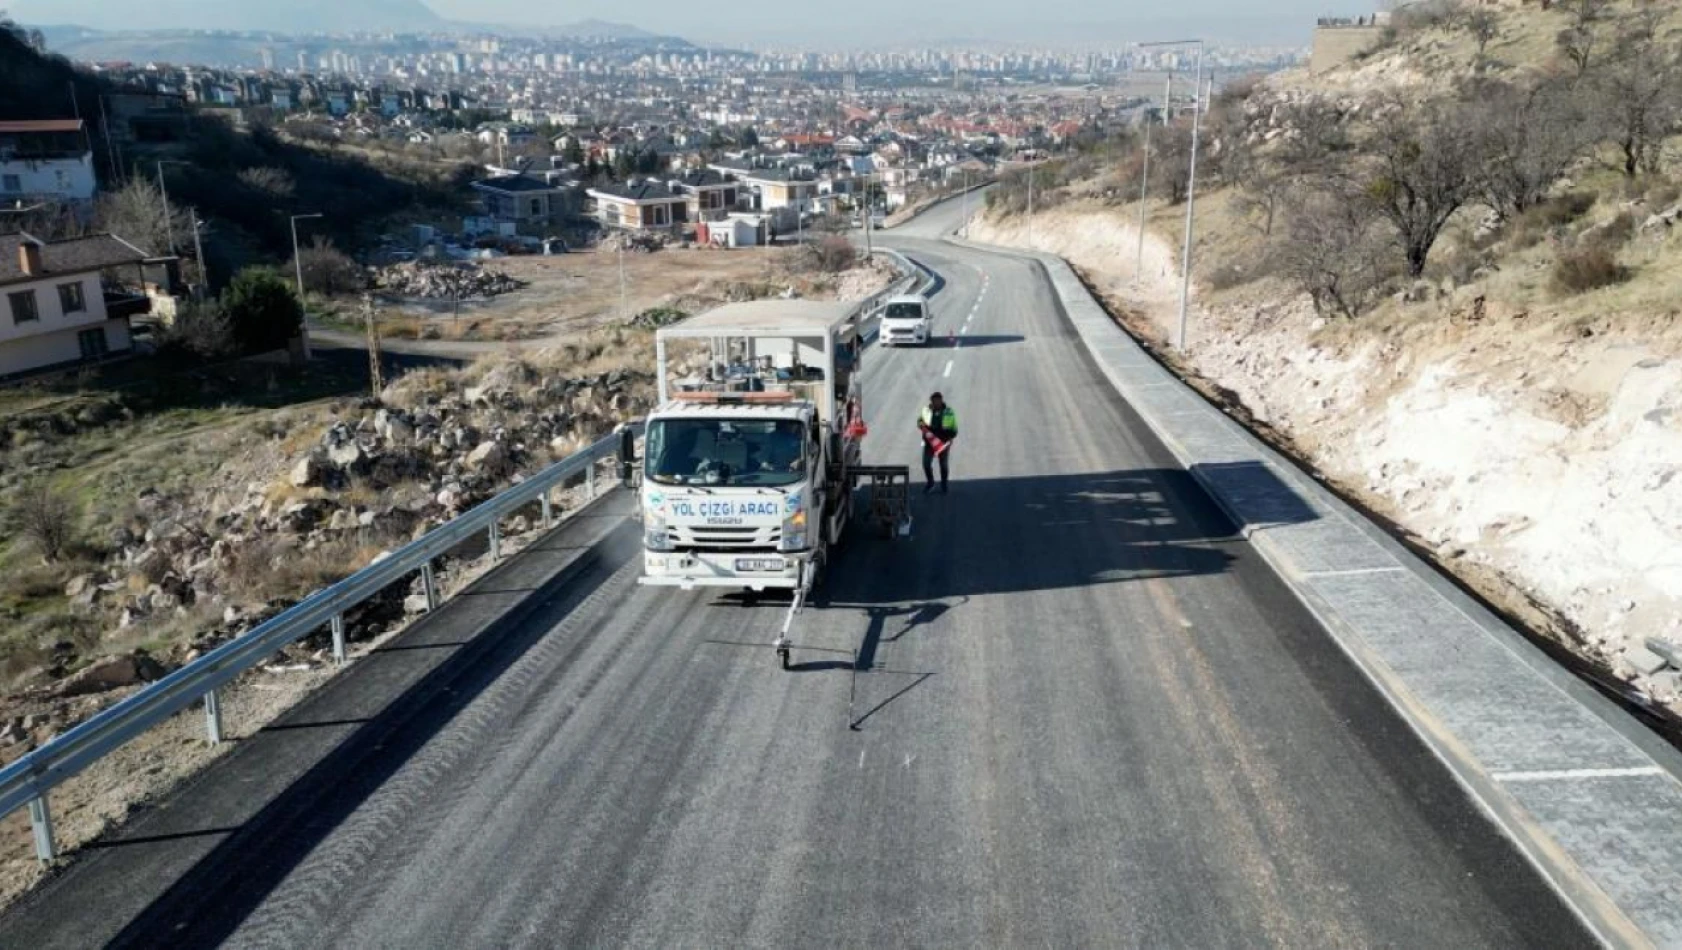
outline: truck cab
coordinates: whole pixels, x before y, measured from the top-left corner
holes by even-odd
[[[931,321],[927,301],[920,295],[904,295],[890,298],[880,310],[879,342],[884,346],[912,345],[919,346],[927,344],[931,331]]]
[[[686,588],[809,589],[851,514],[851,486],[864,428],[858,371],[860,350],[856,305],[795,301],[759,301],[725,306],[656,332],[660,405],[646,421],[641,493],[645,556],[643,584]]]

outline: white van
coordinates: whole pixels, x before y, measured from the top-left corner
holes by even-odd
[[[906,295],[890,298],[880,311],[879,342],[885,346],[910,345],[920,346],[927,344],[931,332],[929,311],[927,302],[923,297],[915,295]]]

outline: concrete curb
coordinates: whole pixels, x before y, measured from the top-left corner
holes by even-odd
[[[1553,663],[1545,654],[1151,358],[1096,302],[1065,261],[1051,255],[947,238],[950,244],[1037,262],[1064,312],[1105,376],[1400,715],[1598,938],[1609,947],[1682,947],[1682,755],[1602,696]]]

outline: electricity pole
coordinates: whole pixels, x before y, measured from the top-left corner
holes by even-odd
[[[1148,183],[1150,163],[1150,143],[1151,123],[1147,110],[1145,114],[1145,128],[1144,151],[1140,195],[1140,212],[1138,230],[1138,242],[1134,281],[1136,285],[1142,278],[1142,266],[1147,224],[1148,200]],[[1168,76],[1163,108],[1165,127],[1170,113],[1173,75],[1170,71]]]
[[[1183,353],[1186,348],[1194,229],[1196,176],[1200,144],[1200,132],[1203,107],[1202,101],[1204,52],[1204,40],[1198,39],[1155,43],[1141,44],[1141,47],[1195,46],[1197,50],[1196,75],[1194,82],[1194,107],[1192,149],[1187,188],[1187,209],[1183,250],[1177,348]]]

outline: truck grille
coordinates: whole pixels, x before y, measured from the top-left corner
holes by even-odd
[[[774,549],[781,544],[781,527],[735,527],[675,526],[668,529],[669,542],[678,550],[729,550],[767,548]]]

